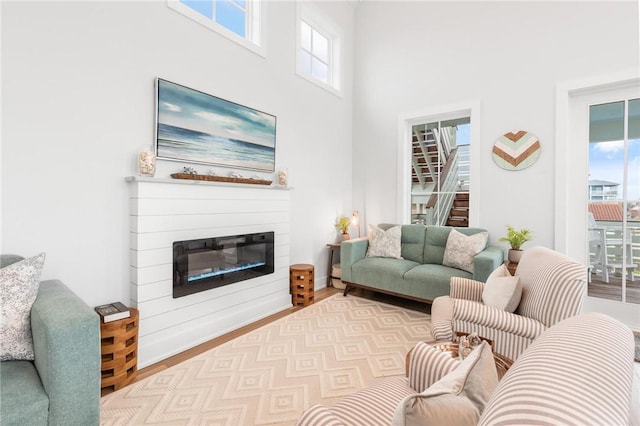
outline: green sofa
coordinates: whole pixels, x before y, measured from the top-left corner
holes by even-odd
[[[410,224],[401,226],[401,259],[378,257],[366,257],[369,240],[363,238],[343,241],[341,245],[341,268],[342,280],[345,285],[344,295],[354,288],[363,288],[423,302],[431,303],[436,297],[449,295],[451,277],[463,277],[485,282],[490,273],[504,261],[504,253],[501,248],[487,245],[484,250],[474,257],[474,273],[442,265],[448,235],[453,228],[465,235],[473,235],[487,230],[476,228],[466,228]],[[380,228],[386,230],[397,225],[393,224],[379,224]]]
[[[47,280],[40,283],[38,294],[31,311],[31,321],[35,361],[4,361],[0,363],[0,422],[2,426],[17,425],[98,425],[100,414],[100,336],[99,315],[59,280]],[[3,254],[0,258],[0,268],[18,261],[23,257]]]

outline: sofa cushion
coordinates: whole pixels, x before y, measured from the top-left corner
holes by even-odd
[[[486,282],[484,288],[482,295],[482,300],[485,305],[492,306],[508,312],[514,312],[518,306],[521,298],[522,291],[522,287],[518,276],[512,276],[509,272],[505,264],[503,264],[491,273]]]
[[[395,226],[385,230],[373,225],[369,225],[369,244],[366,256],[369,257],[384,257],[401,259],[401,226]]]
[[[462,270],[449,267],[438,264],[422,264],[414,267],[405,273],[402,293],[430,300],[440,296],[447,295],[450,293],[450,281],[452,277],[472,278],[472,274]]]
[[[443,264],[444,254],[450,232],[454,229],[463,234],[468,236],[477,234],[481,232],[488,232],[484,229],[478,228],[466,228],[442,226],[428,226],[426,230],[425,237],[424,254],[423,263],[430,263]]]
[[[474,261],[474,256],[481,252],[486,247],[489,235],[486,231],[471,236],[467,236],[453,229],[452,229],[448,237],[443,258],[443,265],[458,268],[473,273]]]
[[[24,424],[28,418],[28,424],[46,425],[48,421],[49,401],[33,363],[29,361],[3,361],[0,367],[0,402],[0,416],[3,425]]]
[[[410,224],[401,225],[402,232],[401,233],[401,254],[402,258],[414,261],[419,263],[423,263],[423,257],[425,237],[426,227],[425,225]],[[398,226],[396,224],[382,223],[378,225],[378,227],[385,230],[389,229],[394,226]]]
[[[31,258],[23,260],[0,269],[1,314],[0,319],[0,361],[15,360],[34,360],[34,354],[30,318],[32,305],[37,297],[40,277],[46,254],[42,253]]]
[[[406,272],[419,265],[417,262],[404,259],[399,259],[376,257],[366,257],[352,264],[351,278],[351,282],[358,284],[359,283],[386,290],[393,291],[399,291],[397,283],[401,283]],[[404,283],[401,291],[404,293]]]
[[[475,425],[498,384],[498,380],[492,351],[490,346],[486,341],[476,348],[461,362],[457,368],[421,393],[410,396],[401,401],[396,408],[393,421],[393,425],[438,425],[445,424],[468,425]]]

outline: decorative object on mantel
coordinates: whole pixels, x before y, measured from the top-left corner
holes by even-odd
[[[531,165],[538,159],[541,149],[540,143],[534,134],[521,130],[515,133],[510,132],[503,135],[498,138],[495,143],[492,150],[494,162],[500,167],[507,170],[521,170]]]
[[[501,237],[498,241],[504,242],[508,242],[511,248],[508,253],[508,258],[509,262],[518,264],[522,254],[521,246],[526,242],[532,240],[532,235],[530,230],[526,229],[518,230],[508,225],[507,226],[507,230],[508,232],[506,237]]]
[[[345,216],[340,216],[337,220],[335,224],[335,228],[340,230],[342,234],[342,241],[350,239],[350,235],[348,231],[351,224],[351,219]]]
[[[251,184],[264,185],[270,185],[273,181],[267,180],[248,178],[241,178],[229,177],[206,175],[195,174],[187,173],[174,173],[170,176],[175,179],[186,179],[190,180],[211,181],[223,182],[236,183]]]
[[[286,168],[281,168],[278,173],[278,181],[279,185],[287,187],[288,183],[288,172]]]
[[[156,144],[158,158],[210,165],[217,165],[271,173],[275,172],[276,116],[162,79],[156,78]]]
[[[197,172],[194,168],[187,166],[186,165],[183,169],[183,173],[187,174],[196,175],[197,173]]]
[[[138,153],[138,171],[141,176],[153,177],[155,175],[156,167],[156,157],[154,152],[148,147],[145,147]]]

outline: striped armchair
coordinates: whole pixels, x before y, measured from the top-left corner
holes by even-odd
[[[634,340],[632,331],[619,321],[599,313],[591,313],[572,317],[558,323],[544,332],[517,360],[498,383],[479,415],[477,422],[479,426],[536,424],[554,425],[628,425],[632,398]],[[423,343],[418,343],[409,355],[409,377],[393,377],[382,380],[370,387],[343,398],[335,405],[328,407],[317,404],[310,406],[298,421],[297,426],[387,426],[396,424],[394,414],[403,408],[398,406],[405,398],[427,389],[450,372],[455,371],[461,362],[447,355],[446,359]],[[443,404],[438,409],[458,413],[457,407]],[[427,420],[416,424],[431,424]],[[464,424],[460,416],[457,424]]]
[[[560,253],[544,247],[533,247],[524,252],[516,270],[523,288],[520,304],[514,314],[482,304],[483,283],[469,279],[459,278],[452,278],[450,296],[437,297],[432,304],[432,336],[438,340],[451,340],[456,332],[475,333],[494,341],[495,351],[514,360],[545,330],[561,320],[579,314],[586,291],[586,267]]]

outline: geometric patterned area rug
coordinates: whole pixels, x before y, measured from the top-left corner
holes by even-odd
[[[386,377],[405,374],[405,355],[418,341],[431,340],[429,314],[349,295],[336,294],[176,365],[101,398],[101,425],[108,425],[202,425],[294,425],[305,409],[316,402],[330,406],[343,397],[373,384]]]

